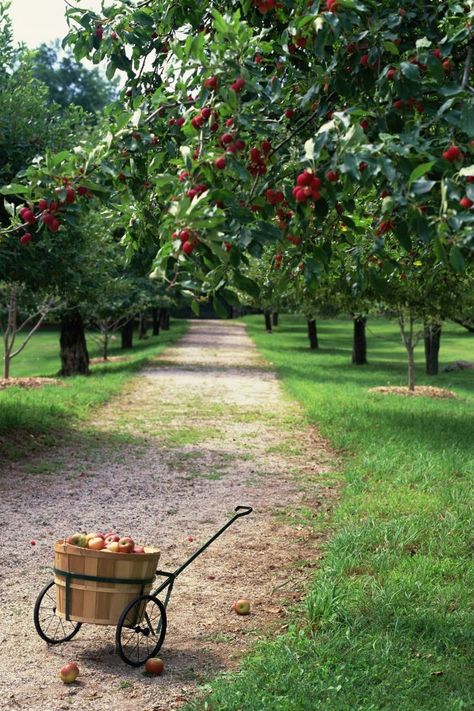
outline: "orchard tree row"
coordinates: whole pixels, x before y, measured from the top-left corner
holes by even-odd
[[[3,377],[9,378],[12,359],[21,353],[39,327],[48,319],[60,321],[61,372],[66,375],[88,372],[89,360],[84,332],[85,325],[97,332],[101,341],[103,356],[107,359],[110,334],[121,328],[123,347],[131,347],[134,320],[139,317],[140,335],[144,334],[144,314],[151,309],[154,317],[153,332],[159,332],[158,311],[162,312],[165,328],[167,324],[166,314],[173,301],[159,282],[151,282],[148,277],[155,252],[144,245],[129,256],[120,244],[124,231],[115,211],[81,210],[75,204],[74,190],[66,188],[65,202],[69,208],[67,228],[61,224],[59,196],[54,207],[49,201],[51,220],[44,216],[48,228],[38,240],[37,221],[33,206],[18,207],[8,201],[0,206],[0,224],[5,230],[0,242],[0,327],[3,345]],[[89,132],[91,145],[100,138],[102,117],[80,108],[91,104],[92,97],[99,102],[99,108],[110,99],[110,90],[97,72],[87,72],[73,58],[66,56],[59,62],[55,51],[44,47],[37,54],[13,47],[10,24],[6,6],[0,5],[0,180],[3,185],[9,183],[42,153],[50,150],[49,165],[53,166],[65,151],[77,145],[85,131]],[[20,232],[7,229],[15,211],[23,226]],[[65,99],[61,104],[51,100],[50,86],[54,86],[57,97]]]
[[[29,242],[23,247],[74,240],[74,225],[87,213],[109,212],[123,231],[121,242],[128,256],[144,247],[154,249],[153,277],[170,293],[187,294],[197,312],[202,295],[211,295],[218,314],[244,293],[259,300],[262,286],[253,274],[255,262],[270,260],[279,278],[272,279],[272,288],[284,296],[295,282],[312,303],[329,283],[339,299],[356,298],[411,305],[408,311],[438,314],[460,281],[472,292],[470,272],[474,250],[474,159],[473,0],[383,2],[355,0],[292,1],[246,0],[175,2],[171,0],[115,0],[99,14],[70,1],[67,13],[71,29],[63,44],[72,48],[77,60],[87,58],[104,66],[109,80],[120,70],[126,79],[118,101],[109,107],[93,141],[46,153],[3,190],[11,220],[3,229],[3,238]],[[407,337],[409,357],[412,325],[409,315]]]

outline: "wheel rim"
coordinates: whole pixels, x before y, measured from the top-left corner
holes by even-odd
[[[55,584],[53,580],[41,591],[36,601],[34,611],[34,622],[37,633],[41,638],[49,644],[58,644],[72,639],[77,633],[81,626],[81,622],[67,621],[56,614],[56,605]]]
[[[118,653],[128,665],[139,667],[148,659],[156,655],[161,647],[165,637],[167,621],[165,607],[159,599],[148,594],[134,599],[122,612],[117,627],[116,638]]]

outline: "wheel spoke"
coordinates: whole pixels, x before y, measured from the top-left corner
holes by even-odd
[[[81,623],[64,619],[56,613],[56,597],[50,591],[55,584],[53,581],[42,590],[36,601],[34,611],[34,621],[36,630],[41,638],[50,644],[58,644],[72,639],[81,627]]]
[[[150,657],[155,655],[162,645],[166,631],[166,613],[163,603],[158,599],[148,594],[134,599],[123,611],[117,626],[116,637],[117,647],[120,655],[125,662],[133,666],[140,666]],[[135,625],[129,624],[132,619]]]

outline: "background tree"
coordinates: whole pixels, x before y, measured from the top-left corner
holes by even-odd
[[[34,77],[47,87],[49,99],[64,110],[72,104],[79,106],[87,113],[93,115],[100,113],[117,98],[117,80],[106,80],[97,69],[88,69],[74,58],[70,52],[61,50],[58,43],[50,45],[42,44],[34,53],[32,59],[32,72]]]

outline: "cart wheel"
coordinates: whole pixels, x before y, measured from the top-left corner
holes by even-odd
[[[34,622],[37,633],[41,638],[49,644],[59,644],[71,640],[77,633],[81,627],[81,622],[68,621],[56,614],[56,598],[54,590],[51,593],[51,589],[55,584],[53,580],[43,588],[36,601],[34,609]]]
[[[121,658],[128,664],[135,667],[141,666],[148,659],[156,655],[163,643],[166,634],[167,620],[165,607],[159,599],[151,595],[142,595],[131,601],[123,611],[117,624],[116,635],[117,650]]]

